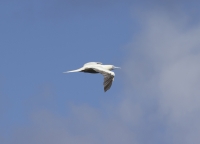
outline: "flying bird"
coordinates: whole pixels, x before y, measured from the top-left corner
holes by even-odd
[[[110,70],[114,70],[115,68],[119,68],[121,67],[116,67],[113,65],[104,65],[100,62],[89,62],[85,64],[84,63],[83,67],[79,68],[80,69],[64,72],[65,73],[77,72],[92,73],[100,73],[104,76],[104,80],[103,84],[104,86],[104,90],[105,92],[110,89],[111,85],[114,80],[115,73]]]

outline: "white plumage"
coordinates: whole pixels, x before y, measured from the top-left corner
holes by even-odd
[[[89,62],[85,64],[84,63],[83,67],[79,68],[80,69],[64,72],[65,73],[78,72],[93,73],[101,73],[104,77],[104,81],[103,86],[104,84],[104,90],[105,92],[110,89],[111,86],[114,79],[115,73],[110,70],[112,70],[116,68],[120,68],[118,67],[113,66],[115,65],[102,65],[102,63],[100,62]]]

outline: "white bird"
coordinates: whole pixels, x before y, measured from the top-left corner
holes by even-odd
[[[115,73],[110,70],[112,70],[116,68],[120,68],[121,67],[116,67],[113,65],[102,65],[102,63],[100,62],[89,62],[85,64],[84,63],[83,67],[79,68],[80,69],[64,72],[65,73],[78,72],[93,73],[101,73],[104,77],[104,81],[103,86],[104,84],[104,90],[105,92],[110,89],[111,86],[113,81],[114,81],[114,79]]]

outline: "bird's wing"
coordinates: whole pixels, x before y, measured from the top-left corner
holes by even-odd
[[[102,65],[102,63],[100,62],[89,62],[85,64],[84,65],[84,66],[91,65]]]
[[[112,83],[114,79],[115,73],[111,71],[104,69],[100,67],[94,67],[93,69],[98,72],[102,74],[104,77],[104,81],[103,86],[104,84],[104,90],[105,92],[110,89],[110,88],[112,85]]]

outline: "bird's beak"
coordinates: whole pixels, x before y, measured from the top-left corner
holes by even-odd
[[[117,68],[122,69],[119,67],[115,67],[114,65],[115,70]]]

